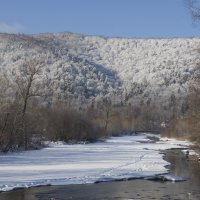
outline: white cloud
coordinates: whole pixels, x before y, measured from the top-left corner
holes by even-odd
[[[9,33],[18,33],[22,32],[24,28],[23,27],[22,25],[15,23],[17,24],[12,24],[12,25],[2,22],[0,22],[0,32]]]

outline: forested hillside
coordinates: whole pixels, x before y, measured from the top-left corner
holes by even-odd
[[[198,53],[197,51],[200,39],[134,39],[108,38],[93,36],[87,36],[70,33],[58,33],[56,34],[45,34],[29,36],[25,35],[0,34],[0,54],[1,74],[9,72],[12,73],[17,71],[25,60],[33,58],[45,62],[42,76],[45,86],[50,85],[54,88],[55,92],[61,99],[63,95],[70,95],[78,99],[84,98],[86,100],[97,99],[103,96],[123,93],[131,101],[129,102],[142,99],[146,101],[149,99],[156,100],[166,100],[172,94],[184,95],[190,83],[194,78],[196,69],[196,65],[199,61]]]
[[[192,100],[197,93],[193,92],[198,90],[199,62],[199,45],[200,39],[196,38],[184,39],[135,39],[109,38],[94,36],[87,36],[71,33],[39,34],[41,35],[8,34],[0,33],[0,75],[1,131],[0,135],[2,148],[6,151],[11,148],[26,147],[31,146],[30,138],[38,134],[55,140],[59,139],[70,140],[75,138],[81,140],[88,139],[92,140],[101,137],[102,133],[112,133],[135,130],[159,130],[171,123],[172,119],[190,117],[192,110],[197,110]]]

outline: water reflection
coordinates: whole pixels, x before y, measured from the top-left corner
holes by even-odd
[[[199,189],[200,187],[200,162],[197,161],[196,157],[191,157],[187,158],[180,150],[168,150],[168,152],[166,155],[166,160],[170,161],[171,165],[170,166],[171,173],[178,176],[183,176],[189,181],[186,181],[190,184],[192,184],[192,187],[198,186]]]

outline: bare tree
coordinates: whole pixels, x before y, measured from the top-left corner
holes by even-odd
[[[189,8],[192,16],[194,20],[200,20],[200,2],[196,0],[185,0],[187,5]]]
[[[39,101],[38,104],[41,104],[42,98],[46,98],[50,93],[45,87],[43,80],[43,71],[45,64],[45,59],[42,57],[38,57],[30,60],[25,60],[25,62],[11,74],[8,74],[8,78],[1,78],[0,82],[1,86],[2,94],[0,97],[1,106],[0,107],[1,111],[0,120],[0,134],[1,144],[0,148],[4,151],[21,147],[28,148],[31,137],[30,132],[34,132],[32,123],[30,122],[35,116],[37,108],[33,108],[30,104],[35,100]],[[30,110],[29,107],[32,108],[31,113],[27,112]],[[7,84],[3,83],[7,80]]]
[[[103,109],[105,113],[104,120],[104,131],[107,132],[110,119],[111,111],[111,102],[110,98],[106,98],[104,99],[103,100]]]
[[[18,89],[18,93],[20,102],[20,108],[21,106],[20,113],[20,123],[18,128],[18,132],[19,130],[23,136],[23,146],[24,146],[26,150],[28,147],[28,143],[30,138],[28,134],[29,130],[27,130],[26,125],[27,112],[29,104],[31,99],[36,98],[45,98],[50,95],[50,90],[47,89],[43,83],[43,71],[45,63],[45,61],[43,57],[41,58],[34,59],[28,60],[26,60],[19,70],[19,74],[15,77],[15,81]]]

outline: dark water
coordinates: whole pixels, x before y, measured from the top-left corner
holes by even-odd
[[[123,199],[126,200],[137,199],[148,200],[152,199],[171,200],[200,200],[200,162],[192,158],[188,159],[178,150],[170,150],[166,152],[165,159],[171,163],[170,170],[170,174],[186,177],[187,181],[175,183],[169,182],[163,182],[143,180],[136,180],[119,182],[105,183],[96,184],[80,185],[54,186],[36,187],[28,189],[20,189],[10,192],[0,193],[0,200],[34,200],[38,199],[43,200],[68,200],[72,199],[77,200],[111,200],[119,200]]]

